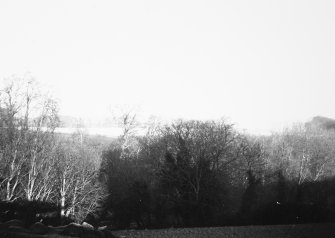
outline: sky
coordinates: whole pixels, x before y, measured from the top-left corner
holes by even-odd
[[[134,108],[143,116],[155,115],[166,120],[179,118],[204,120],[224,118],[241,129],[253,133],[265,133],[278,130],[295,122],[304,122],[318,115],[335,118],[335,22],[335,1],[309,0],[252,1],[196,0],[187,1],[127,0],[118,1],[80,0],[31,1],[0,0],[0,78],[4,79],[16,75],[24,77],[30,75],[48,87],[59,100],[60,114],[93,118],[108,117],[116,107]]]

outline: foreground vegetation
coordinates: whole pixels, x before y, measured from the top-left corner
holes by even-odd
[[[14,81],[9,82],[1,91],[0,112],[0,198],[8,205],[0,206],[1,217],[3,221],[14,218],[25,219],[32,223],[36,221],[53,224],[74,221],[80,222],[85,221],[96,227],[104,225],[114,229],[138,228],[199,227],[241,225],[304,223],[334,221],[335,207],[335,133],[333,129],[322,128],[312,124],[295,126],[280,133],[269,136],[251,136],[236,131],[233,125],[223,120],[217,121],[178,121],[165,125],[151,123],[146,136],[136,136],[136,130],[138,126],[135,114],[125,113],[117,119],[124,132],[120,137],[112,141],[100,140],[86,136],[82,131],[70,136],[58,135],[55,130],[59,124],[56,102],[49,97],[43,97],[32,81]],[[30,205],[19,205],[26,202]]]

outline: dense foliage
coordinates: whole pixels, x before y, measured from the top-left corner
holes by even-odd
[[[217,122],[211,121],[178,121],[166,126],[159,126],[145,136],[137,139],[137,143],[123,156],[122,146],[116,144],[103,153],[100,172],[108,189],[109,198],[104,204],[113,216],[113,223],[117,228],[136,227],[183,227],[225,225],[291,223],[328,221],[334,219],[335,203],[334,161],[335,137],[334,131],[302,126],[296,126],[281,133],[262,137],[256,137],[239,134],[232,126],[222,121]]]

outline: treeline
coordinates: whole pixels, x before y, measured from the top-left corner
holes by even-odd
[[[119,228],[136,227],[140,228],[210,226],[255,224],[266,224],[320,222],[333,220],[335,212],[335,181],[333,177],[335,172],[335,135],[333,131],[299,125],[280,133],[262,137],[256,137],[238,133],[233,126],[222,121],[178,121],[171,124],[154,128],[144,137],[138,138],[124,148],[122,144],[128,141],[121,138],[121,143],[113,146],[103,153],[100,172],[102,179],[107,186],[109,196],[104,206],[113,214],[113,224]]]
[[[223,121],[176,121],[167,125],[152,122],[145,136],[136,136],[137,123],[135,114],[123,113],[116,122],[124,129],[122,135],[114,141],[104,141],[86,136],[82,131],[68,136],[56,134],[55,130],[59,124],[57,103],[49,97],[41,94],[33,80],[10,80],[0,92],[0,199],[0,217],[2,221],[15,218],[27,219],[32,222],[39,221],[46,223],[57,215],[55,224],[70,221],[80,222],[84,220],[94,226],[109,225],[116,229],[130,228],[145,228],[267,224],[315,222],[331,221],[335,219],[335,130],[325,130],[311,124],[295,126],[282,132],[268,136],[253,136],[238,132],[233,125]]]
[[[55,130],[59,123],[57,103],[47,95],[43,94],[34,80],[18,79],[9,79],[0,92],[0,197],[2,202],[0,218],[3,220],[24,217],[28,207],[35,207],[31,212],[34,219],[46,219],[52,215],[46,213],[44,217],[36,217],[39,213],[48,211],[45,204],[49,204],[49,212],[57,208],[58,223],[66,218],[70,220],[81,221],[91,212],[95,210],[96,202],[101,196],[102,190],[98,180],[98,171],[100,163],[101,145],[95,141],[83,136],[80,132],[70,136],[56,135]],[[41,205],[43,209],[38,209]]]

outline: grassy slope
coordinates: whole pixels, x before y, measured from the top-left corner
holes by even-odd
[[[158,230],[134,230],[114,231],[113,233],[121,237],[134,238],[154,238],[158,237],[165,238],[192,238],[190,237],[201,238],[205,237],[217,238],[221,237],[228,238],[257,237],[261,238],[272,237],[299,238],[317,238],[315,237],[331,238],[335,237],[335,223],[326,223],[324,224],[314,224],[292,225],[255,226],[227,227],[199,228],[166,229]]]

